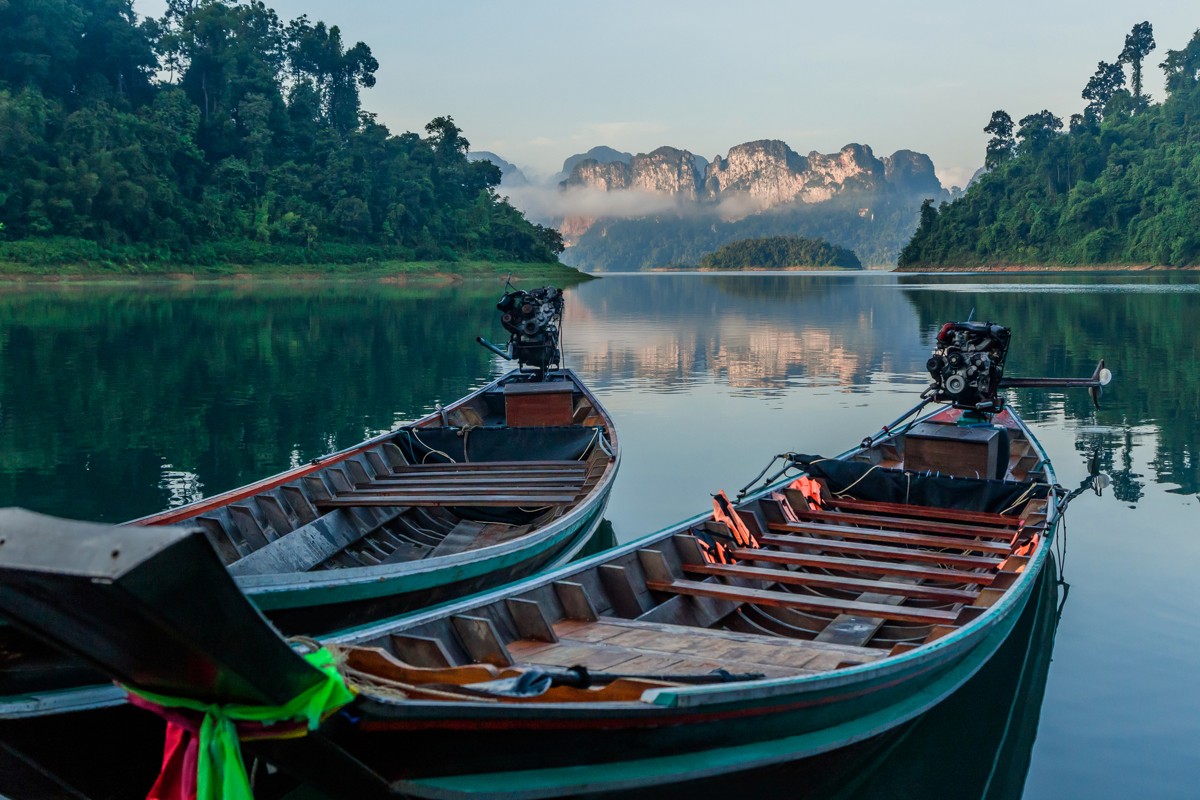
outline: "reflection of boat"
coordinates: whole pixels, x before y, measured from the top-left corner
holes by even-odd
[[[962,688],[901,731],[898,739],[880,758],[859,772],[859,778],[832,795],[827,800],[868,800],[885,797],[901,800],[934,797],[975,798],[982,800],[1016,800],[1022,796],[1037,730],[1059,614],[1057,585],[1052,555],[1024,614],[1008,640],[990,661]],[[952,761],[928,758],[930,752],[955,752]]]
[[[440,603],[510,582],[573,558],[599,526],[619,462],[616,432],[609,414],[571,370],[515,369],[467,396],[415,422],[241,488],[134,521],[135,526],[187,523],[200,527],[239,586],[284,632],[314,634]],[[102,677],[5,625],[0,628],[0,718],[59,712],[97,703],[92,693],[70,694],[80,684],[95,683]],[[110,703],[121,697],[110,691]]]
[[[1020,419],[995,399],[987,419],[966,419],[958,409],[945,409],[883,431],[837,459],[792,456],[788,466],[804,468],[799,479],[772,483],[735,505],[719,494],[713,511],[586,561],[473,598],[356,631],[328,642],[342,657],[340,675],[358,689],[357,697],[309,737],[265,740],[257,729],[253,749],[300,778],[344,794],[395,791],[418,796],[543,796],[641,788],[791,763],[877,737],[928,711],[961,687],[997,653],[1019,621],[1047,562],[1058,519],[1047,456]],[[59,530],[59,523],[9,513],[10,547],[0,550],[0,609],[62,646],[80,653],[161,705],[182,694],[202,701],[276,706],[327,681],[252,614],[199,532],[185,528]],[[937,385],[974,409],[984,406],[977,394],[995,391],[1001,371],[991,370],[990,389],[976,380],[986,348],[955,349],[938,337],[947,372]],[[89,552],[118,553],[117,562],[52,562],[53,542],[68,536]],[[1007,341],[1006,329],[966,323],[950,332],[955,340]],[[293,733],[296,726],[284,724],[266,734]]]

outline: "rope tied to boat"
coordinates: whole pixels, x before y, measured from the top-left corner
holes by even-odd
[[[198,800],[252,800],[253,794],[241,752],[240,740],[298,738],[317,728],[325,718],[353,700],[355,695],[340,673],[336,657],[327,648],[319,648],[302,656],[324,675],[324,679],[279,707],[236,704],[209,704],[187,698],[169,696],[123,686],[132,704],[159,714],[168,721],[161,773],[148,795],[148,800],[193,796]],[[203,715],[197,727],[195,715],[186,712],[198,712]]]

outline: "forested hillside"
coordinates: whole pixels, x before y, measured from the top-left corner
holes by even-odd
[[[361,91],[375,85],[378,63],[367,44],[344,42],[338,27],[300,17],[287,22],[261,2],[221,0],[170,0],[163,19],[138,19],[129,0],[0,0],[0,260],[42,264],[87,260],[158,261],[190,264],[482,259],[554,262],[563,245],[557,231],[532,224],[494,192],[501,171],[489,162],[468,162],[468,142],[449,116],[433,119],[424,132],[394,135],[360,104]]]
[[[701,269],[724,270],[735,269],[783,269],[791,267],[824,267],[861,269],[862,265],[854,252],[820,239],[791,236],[772,237],[740,240],[723,246],[703,257],[699,265]]]
[[[1152,104],[1143,91],[1143,64],[1155,46],[1150,22],[1136,24],[1112,63],[1102,61],[1082,92],[1087,108],[1069,118],[1065,132],[1062,120],[1046,109],[1014,121],[1003,109],[995,112],[984,131],[992,135],[986,153],[987,172],[960,199],[936,208],[930,200],[922,208],[919,228],[898,259],[901,267],[1017,265],[1197,265],[1200,258],[1200,30],[1183,49],[1167,51],[1160,65],[1166,76],[1166,99]]]

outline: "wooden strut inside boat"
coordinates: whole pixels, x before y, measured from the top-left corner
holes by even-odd
[[[1015,412],[995,405],[985,421],[948,407],[891,430],[836,458],[795,457],[802,474],[769,485],[737,503],[718,493],[713,511],[572,565],[474,597],[325,639],[340,656],[342,674],[359,690],[353,706],[321,728],[319,744],[254,742],[257,753],[326,788],[352,772],[382,790],[429,797],[497,795],[533,797],[645,786],[802,758],[876,735],[922,713],[957,689],[1004,643],[1044,575],[1061,510],[1054,475],[1044,451]],[[163,545],[124,571],[101,556],[112,541],[114,559],[136,540],[99,532],[80,569],[46,570],[31,535],[0,551],[0,610],[143,691],[196,695],[210,702],[246,702],[245,696],[284,696],[312,670],[298,658],[272,676],[255,667],[257,642],[267,639],[262,658],[286,662],[264,620],[257,640],[247,618],[233,660],[221,657],[221,635],[204,604],[219,596],[225,620],[240,597],[227,570],[214,567],[202,602],[193,596],[199,577],[173,575],[171,563],[199,569],[196,531],[147,530]],[[313,509],[397,507],[427,514],[442,508],[436,480],[448,477],[467,493],[493,468],[519,482],[492,496],[525,508],[588,483],[595,450],[582,467],[559,459],[450,466],[408,456],[370,471],[348,467],[307,483]],[[450,446],[420,432],[425,454]],[[59,602],[70,591],[85,602]]]
[[[906,470],[903,431],[839,459],[814,461],[798,481],[774,485],[737,504],[718,496],[713,513],[508,588],[325,640],[340,656],[342,674],[359,691],[353,707],[321,730],[320,760],[294,741],[246,743],[263,757],[317,786],[357,776],[380,792],[441,796],[437,776],[478,775],[478,792],[509,771],[542,770],[566,794],[602,778],[552,772],[558,766],[619,763],[642,749],[665,754],[647,783],[670,781],[676,757],[753,742],[788,741],[787,758],[821,751],[819,731],[854,725],[852,738],[876,733],[918,713],[959,686],[1014,623],[1046,557],[1058,514],[1050,467],[1022,422],[1007,411],[995,417],[1012,443],[1002,479],[960,475],[953,459],[935,477]],[[310,679],[307,663],[288,664],[281,642],[248,606],[210,548],[210,574],[200,575],[202,532],[181,532],[177,548],[162,526],[144,533],[168,543],[142,557],[136,528],[101,534],[57,575],[33,557],[53,522],[38,522],[35,533],[0,547],[0,611],[129,684],[152,692],[199,697],[207,702],[262,702]],[[317,503],[426,473],[411,464],[316,497]],[[504,465],[505,471],[557,472],[568,465]],[[952,412],[938,412],[922,424],[956,429]],[[224,656],[233,619],[240,620],[235,659]],[[514,776],[514,796],[540,796]],[[455,472],[464,482],[489,469],[476,466]],[[571,747],[555,747],[555,737],[570,735]],[[66,531],[62,541],[81,542],[85,537]]]
[[[978,617],[1016,583],[1045,527],[1048,501],[1044,493],[1002,513],[876,501],[849,493],[834,494],[823,479],[820,508],[796,489],[772,492],[735,509],[757,546],[736,546],[730,525],[710,520],[654,543],[617,563],[602,564],[579,577],[416,628],[392,633],[371,644],[368,656],[351,649],[346,657],[355,675],[415,697],[459,695],[484,702],[546,702],[614,699],[610,691],[559,688],[536,698],[509,698],[478,693],[470,685],[533,670],[583,667],[591,671],[653,677],[657,687],[676,674],[704,674],[717,668],[769,677],[805,674],[869,662],[935,641]],[[1035,485],[1045,474],[1029,471],[1035,450],[1022,428],[1005,412],[1012,449],[1005,476],[1014,486]],[[902,438],[857,454],[857,461],[903,470]],[[703,535],[732,543],[724,549],[730,563],[715,563],[702,548]],[[953,429],[954,412],[944,412],[927,423]],[[499,671],[480,672],[480,664],[494,665]]]

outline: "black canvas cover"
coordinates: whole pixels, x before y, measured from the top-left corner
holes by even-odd
[[[425,429],[403,429],[395,441],[414,464],[449,461],[467,462],[557,460],[579,460],[587,451],[601,429],[594,427],[571,426],[523,427],[497,427],[466,428],[449,427]]]
[[[944,476],[878,467],[863,462],[826,459],[816,456],[804,456],[793,459],[801,466],[805,467],[811,476],[824,479],[835,494],[847,493],[854,498],[881,502],[902,503],[1000,514],[1023,500],[1046,497],[1050,488],[1048,484]]]

